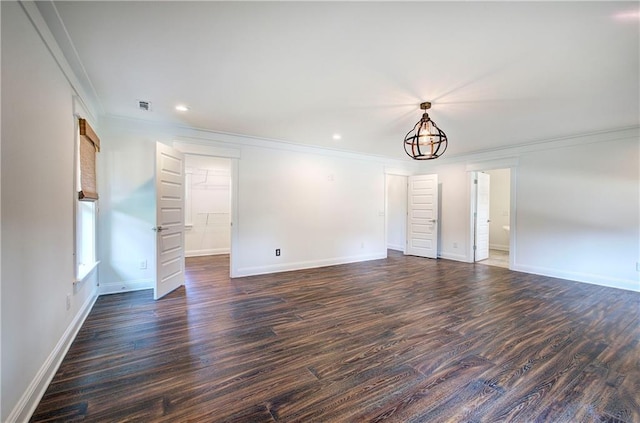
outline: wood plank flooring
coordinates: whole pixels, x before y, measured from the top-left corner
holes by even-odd
[[[34,414],[32,421],[151,422],[582,422],[640,422],[640,294],[511,271],[497,267],[409,257],[390,251],[388,259],[324,268],[230,280],[227,256],[187,258],[187,284],[156,303],[150,291],[100,296]]]

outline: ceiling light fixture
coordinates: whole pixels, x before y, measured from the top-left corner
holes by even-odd
[[[178,105],[174,108],[178,111],[185,112],[191,109],[188,106],[184,105]]]
[[[334,135],[333,133],[332,139],[338,141],[336,140],[341,140],[342,136],[340,134],[336,133]]]
[[[424,112],[421,119],[416,124],[412,130],[405,136],[404,143],[405,152],[412,158],[416,160],[427,160],[439,158],[445,152],[448,145],[447,136],[430,118],[427,112]],[[420,104],[420,109],[426,110],[431,107],[431,102],[424,102]]]

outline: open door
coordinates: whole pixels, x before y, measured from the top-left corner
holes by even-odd
[[[184,284],[184,185],[185,181],[184,168],[184,154],[162,143],[156,143],[156,228],[156,276],[154,290],[154,300],[160,298]]]
[[[476,221],[475,225],[476,229],[475,246],[475,261],[481,261],[489,258],[489,249],[490,197],[490,176],[488,173],[478,172],[476,176],[477,184],[477,196]]]
[[[431,258],[437,258],[438,244],[437,234],[438,234],[438,175],[418,175],[408,177],[408,193],[407,244],[405,254]]]

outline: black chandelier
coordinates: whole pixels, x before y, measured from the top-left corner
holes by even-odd
[[[424,112],[421,119],[416,124],[412,130],[405,136],[404,143],[405,152],[412,158],[416,160],[429,160],[438,158],[445,152],[448,145],[447,136],[429,117],[428,113]],[[431,106],[431,102],[424,102],[419,105],[422,110],[428,110]]]

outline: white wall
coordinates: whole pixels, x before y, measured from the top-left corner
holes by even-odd
[[[639,241],[640,237],[639,158],[639,143],[637,138],[599,144],[595,143],[553,150],[552,154],[543,151],[530,153],[521,157],[517,172],[517,221],[516,269],[535,273],[556,275],[570,279],[582,280],[626,288],[640,290],[639,275],[635,268],[640,256]]]
[[[504,226],[509,226],[510,222],[510,169],[495,169],[486,171],[490,176],[490,211],[489,240],[490,248],[506,251],[509,251],[509,232],[504,230]]]
[[[524,147],[465,158],[443,160],[439,163],[425,165],[421,173],[438,173],[441,186],[441,257],[471,262],[469,244],[470,234],[470,189],[469,166],[507,156],[516,157],[518,164],[514,169],[516,198],[515,234],[512,226],[511,261],[515,270],[640,291],[640,274],[636,270],[636,263],[640,256],[640,191],[639,172],[640,143],[637,129],[624,131],[591,135],[536,146]],[[454,243],[461,247],[457,250],[453,247]]]
[[[103,142],[98,161],[100,199],[99,234],[100,281],[106,292],[150,287],[153,282],[155,205],[153,177],[155,141],[171,144],[178,137],[197,136],[203,142],[240,150],[239,173],[237,275],[243,275],[379,258],[386,254],[384,161],[365,157],[215,134],[106,118],[97,128]],[[18,2],[1,2],[2,78],[1,235],[0,268],[1,421],[27,420],[96,295],[96,277],[74,286],[73,231],[73,191],[74,107],[72,99],[78,88],[67,73],[66,78],[35,30]],[[514,150],[519,159],[516,174],[514,269],[640,291],[636,263],[640,258],[639,138],[636,134],[596,143],[591,136],[567,146],[534,147]],[[497,152],[455,161],[421,164],[422,173],[438,173],[440,184],[440,255],[445,258],[468,260],[470,189],[467,165],[470,161],[490,159],[506,152]],[[66,311],[66,294],[71,294],[71,309]],[[274,248],[282,249],[282,257],[275,257]],[[147,261],[147,269],[140,269],[140,261]]]
[[[92,304],[96,293],[96,276],[74,286],[73,234],[74,230],[74,161],[75,125],[72,88],[38,35],[19,4],[15,2],[1,2],[2,34],[2,128],[1,203],[2,207],[1,332],[2,346],[1,377],[2,421],[26,421],[54,373],[85,314]],[[71,309],[66,311],[66,297],[71,294]]]
[[[100,293],[108,293],[153,288],[155,274],[155,251],[156,233],[151,229],[155,226],[156,216],[155,182],[154,178],[156,137],[153,131],[138,130],[135,124],[125,128],[111,124],[105,119],[101,135],[102,143],[101,159],[103,165],[99,168],[98,178],[101,206],[99,223]],[[141,262],[146,262],[146,269],[141,267]]]
[[[154,255],[155,237],[150,229],[154,224],[153,153],[154,141],[171,144],[176,140],[196,140],[199,144],[240,152],[238,178],[237,236],[233,263],[236,276],[305,268],[385,257],[385,161],[358,155],[292,146],[279,143],[253,140],[174,127],[155,125],[107,117],[103,122],[105,143],[104,165],[99,182],[107,187],[102,197],[101,232],[101,287],[136,289],[152,285],[153,274],[138,269],[138,260]],[[139,257],[119,253],[124,241],[134,248]],[[276,248],[281,249],[281,257],[274,256]],[[402,165],[391,160],[396,169]],[[122,213],[122,207],[126,207],[128,212]]]
[[[239,172],[239,253],[236,261],[238,274],[245,275],[326,265],[386,257],[384,205],[385,197],[384,166],[378,163],[289,151],[252,148],[243,148]],[[274,251],[281,248],[282,256],[276,257]]]
[[[187,223],[185,233],[185,257],[221,254],[228,254],[230,250],[231,192],[231,159],[187,154],[185,158],[185,172],[186,176],[185,189],[185,222]]]
[[[470,211],[469,197],[470,187],[470,179],[465,169],[464,163],[459,163],[446,166],[440,166],[433,170],[426,171],[425,173],[437,173],[439,184],[439,218],[440,222],[439,229],[439,257],[461,261],[471,261],[467,254],[469,247],[470,231],[469,227]]]
[[[387,210],[387,248],[404,252],[406,244],[407,212],[407,201],[408,177],[402,175],[386,174]]]

